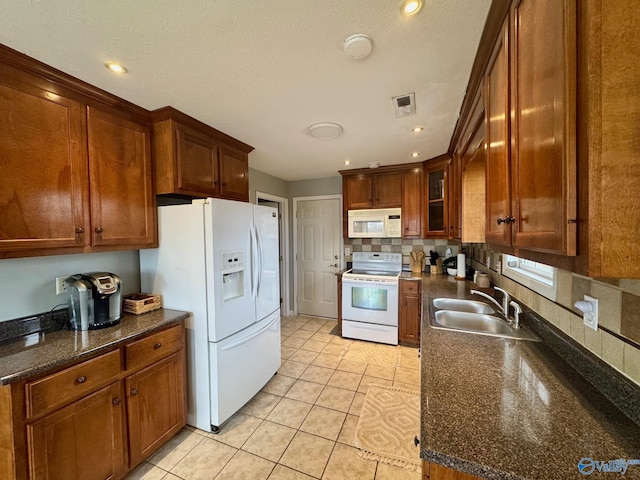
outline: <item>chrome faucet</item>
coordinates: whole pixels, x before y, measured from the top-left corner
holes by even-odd
[[[501,292],[503,296],[502,305],[494,298],[489,295],[479,291],[475,290],[470,290],[470,293],[479,295],[491,301],[497,306],[508,320],[508,314],[509,306],[511,299],[510,294],[506,291],[498,287],[493,286],[494,290]]]
[[[506,315],[503,307],[496,299],[485,293],[480,291],[474,290],[470,290],[470,293],[479,295],[489,300],[497,306],[500,310],[500,312]]]
[[[519,316],[522,312],[521,306],[517,303],[515,301],[511,301],[509,305],[514,308],[514,316],[513,320],[509,320],[508,316],[507,314],[507,319],[511,322],[514,329],[518,329],[519,327]]]
[[[509,303],[510,305],[511,298],[509,293],[505,290],[501,288],[494,286],[493,288],[497,291],[502,293],[503,297],[502,302],[502,309],[505,316],[508,320]]]

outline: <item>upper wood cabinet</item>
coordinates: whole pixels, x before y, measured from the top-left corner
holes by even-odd
[[[519,0],[514,2],[490,58],[485,77],[487,189],[486,239],[488,243],[549,253],[568,255],[576,255],[576,228],[575,83],[575,1]]]
[[[347,212],[352,209],[385,208],[395,208],[400,207],[402,211],[402,218],[403,238],[422,238],[422,226],[423,178],[421,162],[407,164],[384,166],[374,171],[370,169],[341,170],[343,190],[343,226],[344,236],[348,236],[347,219]]]
[[[394,172],[396,173],[361,173],[354,175],[347,175],[343,173],[343,192],[345,192],[347,210],[352,209],[381,208],[389,208],[400,207],[402,204],[402,173]]]
[[[511,245],[512,216],[511,211],[510,166],[509,80],[509,23],[507,18],[504,23],[488,64],[485,76],[485,90],[484,97],[485,101],[486,149],[486,242],[501,245]]]
[[[444,155],[424,162],[425,202],[425,223],[424,232],[426,237],[447,237],[449,229],[448,218],[448,172],[451,159],[448,156]]]
[[[248,176],[248,154],[253,148],[186,115],[170,107],[166,107],[152,112],[154,137],[154,155],[156,167],[156,193],[160,195],[183,195],[195,197],[219,197],[244,201],[249,201]]]
[[[576,254],[576,71],[576,2],[572,0],[518,0],[512,5],[510,26],[511,32],[511,139],[513,242],[514,247],[570,255]]]
[[[150,131],[148,127],[100,110],[90,107],[88,113],[88,141],[91,201],[91,245],[97,247],[119,245],[154,246],[157,237],[155,199],[153,194]]]
[[[640,147],[638,132],[640,113],[640,63],[637,58],[640,47],[640,10],[635,2],[626,2],[615,0],[584,0],[578,2],[578,103],[579,213],[577,226],[579,230],[579,256],[576,271],[593,277],[640,278],[640,249],[638,245],[638,233],[640,229],[640,162],[638,158]]]
[[[150,146],[150,118],[147,111],[92,87],[10,49],[0,46],[0,156],[2,160],[2,174],[0,178],[0,258],[18,257],[154,247],[157,242],[155,205],[152,180]]]
[[[0,153],[2,173],[0,177],[0,256],[20,256],[34,250],[61,248],[72,248],[77,251],[84,246],[84,231],[89,229],[88,192],[88,168],[86,154],[86,120],[84,104],[55,94],[39,85],[35,77],[0,63],[0,121]]]
[[[404,238],[422,238],[423,234],[423,212],[422,205],[424,200],[423,185],[423,167],[417,166],[403,173],[403,185],[402,192],[403,196],[402,205],[402,230]]]

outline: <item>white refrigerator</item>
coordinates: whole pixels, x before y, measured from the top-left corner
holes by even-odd
[[[281,362],[280,335],[279,249],[277,212],[274,208],[220,199],[194,200],[192,204],[158,207],[159,249],[140,250],[141,290],[163,295],[163,307],[188,311],[192,314],[186,324],[187,334],[188,404],[187,423],[200,429],[214,432],[258,392],[276,372]]]

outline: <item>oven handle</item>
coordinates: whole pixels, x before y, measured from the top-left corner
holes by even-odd
[[[346,280],[343,276],[343,285],[350,284],[364,285],[377,286],[381,287],[387,285],[391,286],[398,285],[398,280],[385,281],[387,280],[368,280],[356,278],[348,278]]]

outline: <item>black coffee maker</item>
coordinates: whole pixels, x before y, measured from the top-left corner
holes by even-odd
[[[69,294],[69,301],[68,305],[71,328],[77,330],[86,330],[103,328],[118,324],[121,317],[121,280],[116,274],[105,272],[92,272],[73,275],[64,280]]]

